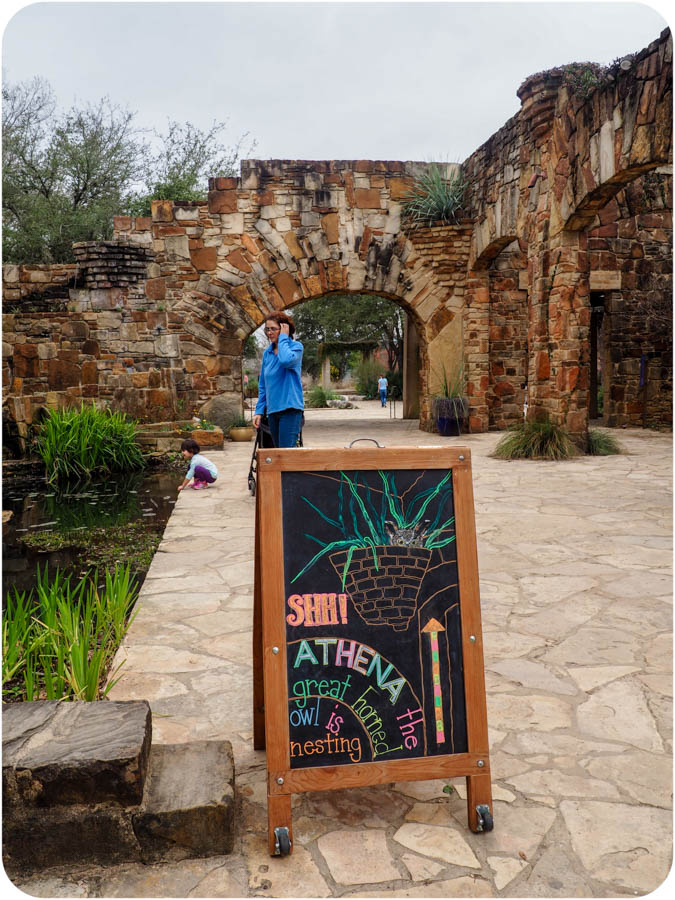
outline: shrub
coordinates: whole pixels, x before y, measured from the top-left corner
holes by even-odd
[[[36,595],[15,590],[7,594],[2,624],[3,648],[3,700],[79,700],[92,701],[104,698],[118,679],[106,681],[112,659],[134,617],[130,615],[137,596],[137,587],[131,583],[129,566],[125,566],[106,573],[104,587],[99,590],[97,576],[82,578],[73,588],[70,575],[65,577],[57,570],[54,579],[49,582],[47,566],[43,574],[38,567]]]
[[[606,432],[599,429],[590,429],[588,433],[587,453],[590,455],[613,455],[622,453],[623,451],[621,446],[614,437]]]
[[[577,455],[577,450],[564,428],[546,421],[544,422],[527,422],[511,427],[499,442],[492,455],[497,458],[506,459],[545,459],[554,460],[567,459]]]
[[[308,394],[307,405],[310,408],[324,408],[329,406],[329,401],[336,400],[337,396],[333,391],[327,390],[321,385],[318,384],[311,387]]]
[[[438,221],[449,223],[456,223],[462,206],[467,183],[462,173],[458,171],[449,178],[444,177],[441,166],[436,164],[429,167],[420,177],[416,179],[407,195],[402,198],[402,212],[404,221],[409,229],[431,225]]]
[[[101,411],[95,407],[82,404],[79,410],[73,408],[49,411],[40,427],[35,448],[45,464],[47,480],[51,483],[67,479],[89,478],[95,474],[106,474],[113,471],[128,471],[141,468],[145,465],[143,454],[136,440],[137,425],[120,412]]]

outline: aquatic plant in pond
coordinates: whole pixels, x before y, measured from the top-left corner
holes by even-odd
[[[344,589],[353,555],[358,549],[367,549],[372,557],[375,569],[379,570],[378,555],[382,548],[391,546],[427,550],[440,549],[455,540],[454,515],[448,517],[444,511],[452,500],[452,471],[447,472],[435,486],[419,491],[404,501],[397,487],[394,473],[379,470],[377,474],[383,487],[379,490],[358,478],[363,473],[355,472],[352,479],[343,471],[339,472],[338,509],[334,519],[305,497],[301,499],[341,536],[332,541],[324,541],[311,534],[305,534],[306,538],[318,544],[322,547],[293,578],[294,582],[326,555],[338,551],[347,553],[342,568],[342,585]],[[433,500],[436,504],[433,518],[423,518]]]
[[[112,659],[135,615],[132,611],[137,595],[137,588],[131,580],[129,567],[125,566],[106,573],[104,583],[99,589],[97,576],[81,578],[73,587],[70,576],[64,576],[59,569],[51,580],[46,569],[38,570],[36,591],[8,591],[2,619],[3,659],[2,664],[3,700],[102,700],[118,679],[119,667],[109,676]]]
[[[37,452],[45,464],[47,479],[50,483],[71,479],[88,478],[96,474],[105,474],[115,471],[130,471],[143,468],[145,464],[144,456],[136,440],[137,425],[122,413],[97,409],[93,404],[88,406],[82,404],[79,410],[74,408],[50,410],[39,428],[35,446]]]

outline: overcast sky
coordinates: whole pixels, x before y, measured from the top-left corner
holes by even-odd
[[[641,50],[667,26],[661,0],[651,6],[626,2],[474,3],[437,2],[325,3],[150,2],[13,4],[4,14],[3,73],[10,83],[41,75],[50,82],[62,107],[107,96],[137,112],[138,125],[162,129],[169,118],[206,128],[215,120],[228,119],[231,140],[246,130],[258,140],[255,158],[463,160],[520,109],[516,89],[529,74],[573,61],[611,62],[615,57]]]

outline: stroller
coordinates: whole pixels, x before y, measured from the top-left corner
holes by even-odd
[[[260,428],[256,430],[256,434],[250,467],[248,475],[248,488],[252,496],[256,495],[257,481],[256,477],[257,471],[257,463],[256,454],[259,448],[274,448],[275,444],[270,431],[268,419],[266,415],[261,418]],[[300,431],[296,447],[303,447],[302,431],[305,421],[304,413],[303,413]]]

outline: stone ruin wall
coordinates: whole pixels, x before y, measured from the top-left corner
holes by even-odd
[[[506,367],[517,372],[523,345],[527,346],[530,409],[535,405],[575,431],[588,413],[590,292],[609,290],[603,328],[605,423],[611,425],[672,425],[671,327],[645,332],[644,301],[670,310],[672,298],[672,39],[668,30],[632,59],[630,72],[618,71],[612,84],[597,90],[588,101],[571,93],[559,69],[530,76],[518,91],[523,108],[462,164],[469,182],[469,213],[477,222],[472,245],[468,315],[471,325],[466,353],[475,390],[486,389],[473,405],[488,427],[503,427],[499,404],[518,385],[500,385],[501,353],[506,354]],[[512,321],[510,343],[503,340],[494,317],[513,291],[517,274],[527,318]],[[647,360],[647,386],[640,389],[640,356]],[[500,276],[520,256],[506,285]]]
[[[473,429],[502,428],[521,420],[525,379],[531,405],[580,432],[587,417],[590,292],[605,291],[606,311],[603,335],[606,420],[608,424],[670,424],[672,392],[671,335],[645,333],[640,303],[647,297],[661,304],[672,296],[672,184],[668,168],[654,165],[667,154],[673,118],[666,108],[672,68],[669,32],[636,56],[630,74],[586,102],[569,94],[559,69],[529,77],[519,90],[523,108],[463,164],[469,183],[469,218],[459,225],[422,229],[409,235],[400,232],[400,200],[422,164],[366,161],[243,161],[241,178],[212,178],[206,204],[155,202],[152,218],[115,217],[114,241],[79,245],[77,266],[12,266],[4,268],[3,396],[11,395],[11,416],[30,424],[34,409],[89,397],[144,419],[180,417],[199,409],[217,422],[241,407],[241,344],[269,312],[334,292],[368,291],[392,298],[407,310],[419,333],[419,383],[422,424],[429,419],[428,395],[438,389],[443,369],[465,361]],[[648,387],[640,387],[641,355],[647,356]]]
[[[241,411],[241,354],[243,339],[259,325],[266,311],[293,306],[296,289],[261,241],[246,234],[231,236],[231,214],[211,210],[227,208],[219,192],[232,192],[231,179],[216,179],[209,204],[154,203],[152,218],[115,217],[114,241],[76,245],[77,265],[4,267],[3,384],[9,414],[24,435],[44,408],[90,399],[145,421],[180,418],[198,411],[223,424],[231,413]],[[428,394],[427,371],[431,371],[432,391],[440,384],[443,369],[438,362],[429,368],[429,347],[436,360],[462,360],[461,314],[472,223],[419,229],[412,239],[405,285],[420,308],[408,310],[420,322],[419,377],[421,393]],[[232,304],[227,289],[238,288],[254,265],[271,277],[267,306]],[[356,242],[363,260],[384,258],[374,243],[380,236],[365,225]],[[338,287],[334,270],[321,267],[308,287],[319,295]],[[373,266],[373,278],[380,288],[386,285],[379,265]],[[428,404],[422,404],[422,418],[429,415]],[[340,267],[339,286],[344,285],[344,269]]]

